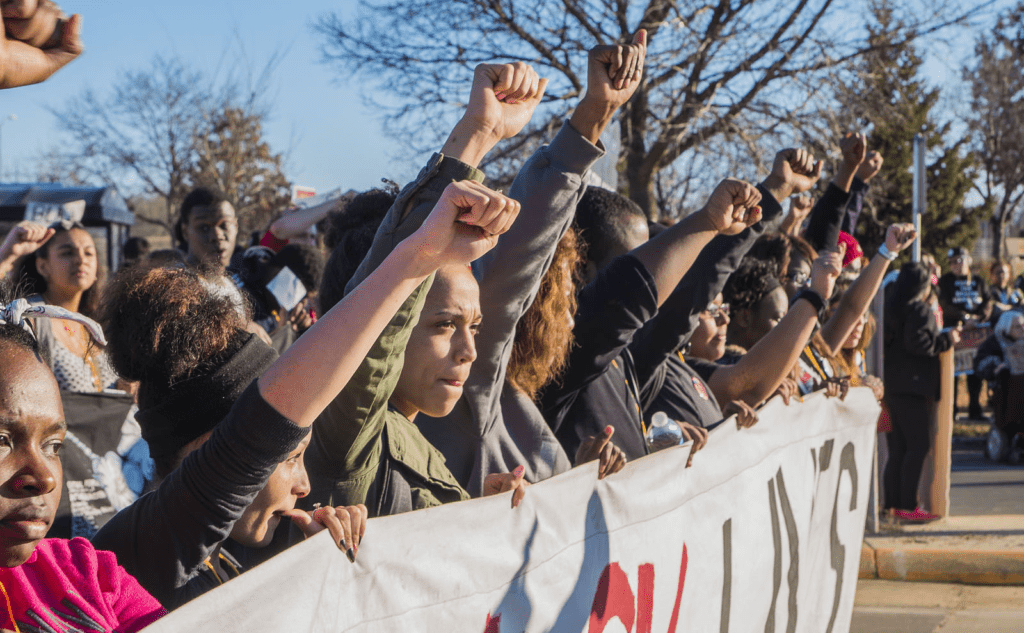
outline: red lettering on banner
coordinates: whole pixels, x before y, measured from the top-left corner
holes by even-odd
[[[613,619],[618,618],[625,629],[632,633],[636,624],[635,633],[652,633],[654,597],[655,567],[650,563],[641,564],[638,569],[638,591],[635,597],[628,578],[617,562],[608,564],[601,573],[593,601],[587,629],[587,633],[602,633]],[[688,562],[687,548],[684,543],[683,548],[677,593],[667,633],[675,633],[680,611],[681,600],[684,588]],[[488,613],[484,633],[500,633],[500,614],[492,616]]]
[[[637,613],[637,624],[636,633],[651,633],[652,629],[654,590],[654,580],[655,576],[653,564],[648,563],[640,566],[638,572]]]
[[[602,571],[592,606],[588,629],[588,633],[601,633],[611,620],[617,617],[628,631],[632,631],[635,617],[634,596],[627,577],[618,563],[611,563]]]
[[[680,609],[681,599],[684,587],[687,568],[688,557],[687,548],[684,542],[683,548],[680,574],[675,603],[667,633],[675,633]]]
[[[493,617],[489,614],[488,614],[485,626],[485,630],[484,633],[500,633],[500,623],[501,615],[499,614]]]

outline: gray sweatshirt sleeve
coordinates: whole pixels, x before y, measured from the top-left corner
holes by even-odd
[[[603,149],[592,144],[566,122],[550,144],[537,150],[521,169],[511,186],[509,196],[519,201],[522,207],[519,217],[510,230],[502,236],[495,248],[473,264],[474,273],[480,284],[480,296],[483,319],[476,341],[477,355],[464,395],[476,425],[482,431],[486,430],[500,414],[500,400],[508,361],[511,355],[517,323],[536,297],[541,280],[551,263],[558,242],[572,222],[577,204],[586,189],[584,175],[604,153]]]

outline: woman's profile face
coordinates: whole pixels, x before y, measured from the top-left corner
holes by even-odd
[[[403,414],[411,420],[419,411],[436,418],[447,415],[459,400],[476,356],[475,338],[481,321],[479,286],[468,267],[459,266],[440,269],[428,294],[418,323],[412,330],[405,353],[403,370],[390,402]]]
[[[269,545],[276,529],[288,512],[294,509],[298,499],[310,493],[310,484],[304,465],[303,456],[311,437],[307,435],[297,448],[274,470],[264,487],[235,523],[230,534],[231,539],[246,547],[259,548]]]
[[[74,228],[55,235],[38,254],[36,265],[38,271],[47,282],[47,290],[64,295],[72,295],[89,289],[97,282],[98,258],[95,244],[90,234],[84,229]]]
[[[729,322],[729,305],[723,305],[723,297],[720,293],[708,308],[700,313],[698,324],[690,341],[691,345],[690,354],[696,357],[714,361],[724,357]]]

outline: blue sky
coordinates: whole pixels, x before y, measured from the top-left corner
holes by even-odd
[[[61,106],[88,86],[104,96],[122,70],[146,68],[153,55],[177,56],[212,75],[237,46],[236,32],[258,70],[275,51],[288,51],[275,74],[275,108],[265,132],[274,150],[287,153],[286,176],[297,184],[315,186],[321,192],[338,187],[362,189],[376,184],[383,175],[402,181],[416,175],[414,161],[392,161],[399,147],[380,136],[380,124],[363,105],[358,86],[339,83],[337,74],[319,62],[319,38],[310,33],[309,24],[324,12],[345,10],[351,0],[306,0],[298,3],[257,0],[177,0],[168,3],[151,0],[58,0],[67,13],[82,13],[86,53],[44,84],[5,92],[0,96],[0,118],[15,113],[19,119],[3,124],[3,169],[8,180],[34,176],[36,158],[59,141],[55,118],[45,109],[49,105]]]
[[[380,123],[361,100],[361,87],[351,80],[341,80],[332,69],[319,63],[320,38],[312,33],[308,25],[324,12],[350,10],[355,0],[307,0],[295,3],[260,0],[177,0],[168,3],[151,0],[64,0],[60,3],[68,13],[83,13],[86,53],[45,84],[4,92],[0,101],[0,118],[15,113],[19,119],[3,124],[3,168],[8,180],[32,178],[38,157],[59,142],[55,119],[45,106],[62,106],[88,86],[105,95],[122,70],[146,68],[154,54],[177,56],[205,72],[214,73],[241,43],[257,69],[276,51],[287,51],[275,74],[275,109],[265,131],[274,151],[286,152],[285,175],[296,184],[312,186],[323,192],[336,187],[363,189],[377,184],[382,175],[402,182],[414,176],[419,161],[414,158],[394,159],[401,152],[397,144],[381,136]],[[926,53],[929,59],[926,71],[930,83],[954,88],[959,79],[961,56],[971,52],[970,36],[962,36],[951,47],[931,42]],[[959,95],[955,89],[946,92],[948,108],[957,109]]]

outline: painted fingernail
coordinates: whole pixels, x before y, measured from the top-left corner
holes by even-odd
[[[355,561],[356,556],[354,551],[353,548],[349,547],[346,551],[346,555],[350,562],[354,563]]]
[[[521,465],[514,469],[513,474],[516,478],[521,478],[524,476],[525,470],[525,466]]]
[[[344,549],[350,549],[345,538],[341,538],[339,543],[341,548]]]
[[[605,435],[609,435],[613,432],[613,428],[611,425],[607,425],[604,430]]]
[[[505,97],[506,93],[502,91],[495,94],[496,98],[499,100],[503,99]]]

